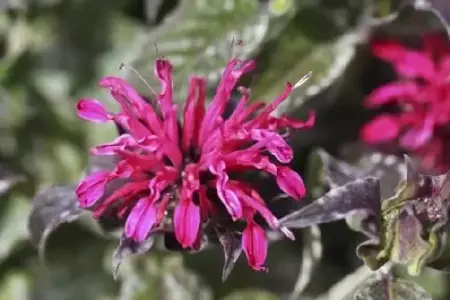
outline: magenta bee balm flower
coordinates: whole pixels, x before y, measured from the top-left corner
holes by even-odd
[[[258,215],[274,230],[280,230],[291,237],[290,232],[285,228],[281,228],[277,219],[266,206],[263,198],[254,187],[239,176],[244,172],[255,170],[272,175],[282,191],[298,201],[305,195],[305,189],[301,176],[286,165],[293,159],[293,151],[279,132],[289,128],[299,129],[313,126],[314,114],[305,122],[290,119],[285,116],[277,117],[272,115],[277,106],[287,98],[294,88],[291,84],[287,84],[282,94],[269,105],[261,102],[249,102],[249,91],[240,87],[241,97],[230,117],[223,118],[225,107],[240,77],[254,68],[254,62],[231,59],[226,67],[211,103],[206,108],[206,83],[204,79],[196,77],[191,78],[187,97],[182,112],[173,99],[172,66],[167,59],[157,59],[155,66],[155,75],[161,83],[161,89],[156,100],[157,106],[152,106],[122,78],[106,77],[100,81],[100,86],[108,89],[122,109],[117,113],[108,112],[99,101],[92,99],[82,99],[76,104],[79,117],[96,123],[114,122],[126,132],[111,142],[91,148],[92,155],[111,156],[116,160],[115,170],[95,172],[82,180],[76,191],[81,207],[91,209],[96,218],[113,211],[119,219],[124,221],[124,237],[140,242],[146,240],[150,234],[168,226],[173,230],[177,241],[183,248],[198,249],[204,228],[211,223],[220,223],[225,215],[233,223],[241,223],[245,226],[240,231],[242,246],[251,267],[257,270],[264,269],[268,243]],[[118,187],[109,193],[105,192],[112,183],[119,183]]]
[[[389,103],[395,103],[397,108],[397,112],[381,114],[367,124],[362,131],[362,139],[369,143],[382,143],[396,141],[404,149],[422,158],[424,168],[445,171],[450,167],[450,158],[448,154],[450,133],[449,129],[450,121],[450,42],[437,35],[425,35],[422,49],[410,49],[397,42],[385,41],[378,41],[374,43],[372,48],[375,55],[392,64],[399,76],[399,80],[384,85],[372,92],[365,101],[366,107],[377,107]]]

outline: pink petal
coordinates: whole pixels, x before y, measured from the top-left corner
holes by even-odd
[[[179,135],[177,110],[177,106],[176,105],[172,105],[171,109],[167,111],[167,112],[164,117],[164,131],[173,143],[178,143],[179,141]]]
[[[158,151],[162,146],[162,140],[159,136],[155,135],[148,135],[141,139],[137,142],[139,145],[140,146],[146,150],[152,152]]]
[[[120,150],[116,150],[118,155],[125,160],[131,165],[135,166],[138,169],[145,169],[150,172],[156,172],[165,167],[165,164],[161,160],[151,153],[140,154],[139,152],[134,151]]]
[[[178,171],[175,169],[170,167],[166,167],[158,172],[157,172],[156,176],[151,179],[148,185],[150,192],[151,196],[155,198],[155,199],[159,199],[160,197],[161,192],[171,184],[173,184],[176,180],[178,176]]]
[[[275,133],[268,130],[255,129],[250,132],[251,138],[256,141],[261,141],[268,138],[269,142],[266,145],[267,150],[279,161],[282,163],[288,163],[292,160],[293,156],[293,151],[292,149],[281,136]]]
[[[130,104],[135,109],[137,113],[141,113],[147,110],[148,105],[145,101],[139,94],[128,82],[121,78],[113,76],[108,76],[101,79],[99,83],[100,87],[106,88],[118,96],[116,99],[120,104],[127,106]]]
[[[267,255],[268,242],[263,229],[253,221],[249,221],[247,225],[242,234],[242,245],[243,249],[248,261],[249,266],[256,270],[266,270],[264,265]]]
[[[184,248],[191,247],[195,243],[200,227],[200,207],[193,203],[192,199],[181,199],[174,212],[174,223],[175,235],[178,241],[182,246]]]
[[[76,107],[78,116],[83,119],[94,122],[100,123],[104,123],[110,121],[112,117],[105,109],[103,105],[97,100],[93,99],[82,99],[77,102]]]
[[[390,141],[398,137],[400,129],[400,125],[399,121],[396,117],[388,115],[380,115],[372,120],[362,128],[361,133],[362,138],[365,142],[370,143],[381,143]]]
[[[118,151],[123,150],[121,151],[125,150],[125,148],[129,146],[136,145],[136,143],[130,134],[123,134],[116,138],[113,142],[100,145],[94,147],[89,151],[93,155],[116,155]]]
[[[440,63],[439,66],[439,73],[438,75],[440,79],[444,82],[450,77],[450,56],[447,56],[442,58]]]
[[[89,207],[95,204],[103,195],[105,191],[105,186],[108,180],[109,173],[104,171],[99,171],[91,174],[84,179],[78,186],[75,191],[77,196],[79,200],[79,205],[84,208]]]
[[[125,235],[130,238],[134,239],[135,241],[140,242],[144,241],[147,237],[151,229],[155,223],[157,219],[157,211],[155,207],[156,206],[151,203],[151,199],[147,198],[141,198],[136,204],[131,211],[129,215],[125,224]]]
[[[280,128],[287,127],[297,129],[310,128],[314,126],[316,119],[316,115],[314,112],[310,112],[310,113],[307,120],[305,121],[298,120],[290,118],[284,115],[279,118],[277,118],[273,117],[269,118],[269,124],[268,128],[272,130],[276,130]]]
[[[440,58],[446,56],[450,53],[450,46],[445,38],[439,33],[428,33],[423,37],[424,40],[424,44],[425,52],[429,54],[430,57],[436,57]]]
[[[245,126],[246,129],[250,131],[252,129],[260,127],[263,124],[268,122],[270,118],[270,114],[284,101],[285,101],[292,92],[293,88],[292,84],[288,82],[289,83],[286,83],[284,91],[271,103],[265,108],[266,109],[254,119],[253,120],[248,122]]]
[[[177,118],[176,107],[173,103],[173,89],[172,70],[172,66],[168,60],[164,59],[156,59],[154,71],[155,75],[159,80],[161,85],[161,90],[159,96],[160,105],[164,120],[164,128],[165,132],[170,138],[174,142],[178,142],[178,122]]]
[[[119,202],[119,204],[126,204],[126,200],[131,200],[135,199],[141,193],[148,190],[147,183],[146,179],[145,181],[130,182],[126,183],[120,187],[114,190],[107,198],[103,200],[101,204],[95,209],[94,216],[96,218],[100,217],[107,209]]]
[[[193,122],[194,120],[195,100],[197,85],[197,79],[198,78],[194,77],[190,79],[188,94],[185,105],[183,116],[183,124],[182,143],[182,147],[185,151],[189,149],[191,142],[193,134],[194,126]]]
[[[242,210],[242,206],[240,201],[238,197],[235,192],[232,191],[228,186],[228,185],[223,183],[223,180],[218,179],[216,187],[219,198],[224,205],[230,215],[234,221],[241,218],[243,213]]]
[[[149,127],[154,134],[162,131],[162,124],[160,118],[156,114],[152,107],[145,101],[135,89],[122,78],[112,76],[108,76],[99,81],[100,86],[109,89],[115,100],[119,102],[124,113],[130,118],[136,119],[136,116],[145,121],[145,125]]]
[[[183,187],[188,190],[191,193],[198,190],[200,187],[200,182],[199,178],[200,174],[200,169],[198,165],[194,163],[190,163],[185,166],[184,172],[182,175],[182,179]]]
[[[252,167],[259,170],[264,171],[270,174],[276,175],[277,171],[277,167],[276,164],[272,163],[268,157],[260,154],[243,150],[245,151],[239,151],[239,153],[232,153],[224,158],[228,167],[231,168],[244,166],[248,167]]]
[[[432,138],[433,134],[434,124],[434,120],[429,116],[420,126],[413,128],[409,129],[406,133],[401,136],[400,140],[400,144],[404,147],[410,149],[416,149],[426,144]]]
[[[242,62],[236,59],[231,59],[228,63],[223,73],[214,97],[203,120],[200,131],[199,141],[202,145],[209,137],[211,132],[216,126],[218,118],[223,114],[226,105],[231,95],[231,93],[240,77],[245,73],[249,72],[255,68],[255,61],[250,61]]]
[[[365,100],[364,103],[369,107],[376,107],[390,102],[391,101],[401,100],[411,98],[417,96],[418,92],[418,88],[416,84],[412,82],[395,82],[384,85],[379,88],[374,90]]]
[[[153,131],[152,131],[147,127],[139,120],[136,118],[135,113],[128,108],[122,109],[125,111],[120,113],[115,116],[115,121],[117,122],[132,135],[135,139],[141,139],[149,135],[153,135]]]
[[[300,175],[291,169],[283,166],[278,168],[276,180],[279,187],[283,192],[297,200],[303,198],[306,194],[306,189],[304,185],[303,181]]]
[[[161,87],[160,96],[160,103],[163,114],[170,110],[173,104],[172,95],[172,84],[173,86],[172,77],[172,66],[170,62],[166,59],[157,59],[155,63],[154,73],[156,77],[160,80]]]
[[[435,73],[435,69],[433,61],[424,53],[417,51],[410,50],[395,42],[383,41],[378,41],[372,44],[372,48],[375,55],[393,64],[397,72],[405,77],[412,78],[420,77],[426,79],[431,79]]]
[[[255,210],[264,218],[271,228],[276,229],[280,226],[278,220],[266,206],[264,201],[258,193],[257,191],[249,187],[244,186],[241,182],[235,181],[230,181],[229,186],[234,192],[242,201],[244,203],[253,210]]]
[[[217,175],[216,187],[217,193],[219,198],[234,221],[242,217],[243,213],[242,206],[238,197],[228,185],[228,176],[225,171],[226,166],[224,161],[218,160],[210,164],[209,169],[211,173]]]
[[[205,82],[202,78],[194,77],[190,81],[188,95],[185,106],[183,120],[183,129],[182,146],[184,150],[188,150],[191,144],[197,145],[197,141],[193,141],[194,136],[198,136],[197,131],[204,115],[204,102],[205,98],[204,91]]]
[[[241,97],[237,105],[230,116],[227,119],[224,124],[225,130],[226,132],[235,128],[233,127],[239,126],[242,121],[246,117],[247,105],[249,101],[250,94],[250,90],[248,89],[243,87],[239,87],[238,89],[241,94]],[[263,105],[265,105],[264,102]]]
[[[205,110],[206,94],[206,81],[203,79],[198,79],[198,87],[197,85],[198,91],[197,102],[195,107],[194,116],[194,130],[192,138],[192,145],[198,147],[199,145],[199,137],[201,125],[203,121],[205,115],[206,109]]]

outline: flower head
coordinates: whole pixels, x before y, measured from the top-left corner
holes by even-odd
[[[89,121],[101,123],[112,121],[120,127],[123,133],[110,143],[96,146],[91,149],[91,154],[113,156],[117,162],[114,170],[96,172],[83,179],[76,191],[81,207],[90,208],[96,218],[112,211],[125,223],[124,236],[138,242],[143,241],[152,233],[170,226],[179,244],[184,248],[197,248],[206,224],[219,221],[224,214],[233,222],[242,222],[246,225],[242,233],[242,246],[253,269],[262,270],[267,250],[267,242],[264,231],[253,218],[258,215],[273,229],[289,234],[287,228],[281,228],[277,219],[266,206],[264,200],[253,186],[239,178],[238,173],[255,170],[274,176],[280,189],[297,200],[305,196],[305,188],[301,176],[286,165],[293,159],[293,151],[279,132],[284,129],[311,127],[314,122],[314,114],[305,122],[290,119],[285,116],[277,117],[272,115],[277,106],[287,98],[294,88],[291,84],[287,84],[282,94],[268,105],[262,102],[249,102],[249,90],[240,87],[241,99],[229,117],[224,119],[224,111],[231,94],[241,76],[254,68],[254,61],[243,61],[233,58],[228,62],[211,104],[206,109],[206,81],[192,76],[182,114],[182,121],[178,120],[179,106],[173,102],[172,66],[167,59],[157,59],[154,72],[162,87],[156,98],[157,108],[151,105],[123,79],[115,77],[105,77],[100,82],[100,86],[108,89],[121,108],[119,113],[108,112],[99,101],[92,99],[82,99],[77,104],[78,116]],[[104,190],[113,182],[117,187],[117,181],[122,183],[108,195]]]
[[[382,143],[394,141],[398,141],[399,145],[408,151],[420,156],[423,160],[423,167],[428,169],[432,168],[439,171],[450,166],[450,157],[446,157],[447,150],[450,145],[448,141],[450,134],[450,43],[437,35],[425,35],[422,49],[409,49],[396,42],[386,41],[376,41],[372,48],[375,55],[392,64],[399,76],[399,80],[384,85],[372,92],[365,101],[366,106],[373,108],[389,103],[397,104],[398,112],[381,114],[365,125],[362,131],[362,139],[369,143]]]

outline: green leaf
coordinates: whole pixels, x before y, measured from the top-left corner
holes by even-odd
[[[33,299],[57,299],[61,300],[98,299],[106,299],[103,297],[112,297],[116,295],[117,282],[115,283],[112,276],[104,267],[105,243],[97,237],[75,230],[75,226],[71,226],[70,230],[64,232],[65,228],[55,234],[56,238],[51,240],[47,251],[47,258],[44,264],[40,261],[35,261],[32,266],[31,273],[34,277],[33,292]]]
[[[0,244],[0,263],[4,260],[14,251],[16,246],[21,242],[26,240],[28,238],[27,221],[30,208],[29,202],[24,198],[16,196],[10,198],[2,212],[0,227],[0,240],[2,241]]]
[[[62,223],[71,222],[79,218],[82,212],[78,205],[75,193],[75,185],[65,185],[63,186],[56,186],[45,189],[36,195],[33,199],[33,208],[29,217],[28,225],[28,229],[30,233],[30,239],[34,246],[38,248],[41,255],[43,255],[46,241],[49,235]]]
[[[293,0],[270,0],[269,3],[269,9],[270,13],[274,15],[279,16],[286,14],[288,11],[294,9]]]
[[[6,274],[4,278],[0,284],[0,300],[26,300],[30,299],[30,284],[28,276],[20,272],[13,271],[15,272],[10,272]]]
[[[212,294],[208,287],[202,284],[199,278],[193,273],[184,267],[182,256],[177,254],[159,255],[153,254],[149,255],[134,256],[130,259],[123,262],[121,269],[119,271],[119,277],[121,284],[119,298],[125,300],[208,300],[212,300]]]
[[[141,52],[132,64],[152,86],[160,86],[154,83],[153,68],[155,59],[162,56],[168,57],[174,67],[174,89],[176,93],[175,98],[177,102],[183,102],[185,98],[189,75],[198,75],[203,76],[213,83],[218,80],[226,62],[230,58],[232,51],[232,43],[242,40],[242,44],[237,49],[241,58],[248,57],[259,45],[263,39],[267,30],[269,22],[269,13],[260,10],[258,1],[254,0],[225,1],[219,0],[204,1],[200,0],[185,0],[173,14],[160,26],[148,36],[148,40],[142,48]],[[148,89],[135,75],[131,74],[130,79],[135,86],[148,93]]]
[[[366,21],[359,23],[359,19],[365,11],[364,5],[365,1],[360,1],[362,5],[351,5],[346,1],[337,1],[333,2],[319,1],[313,4],[298,8],[295,16],[274,39],[267,43],[265,50],[258,56],[257,61],[264,64],[261,68],[262,72],[252,79],[252,94],[254,98],[261,98],[272,101],[282,90],[286,82],[295,83],[312,70],[312,77],[307,83],[305,88],[299,88],[291,98],[286,110],[300,106],[305,100],[329,88],[331,90],[340,86],[333,84],[340,78],[344,78],[343,74],[355,55],[357,44],[365,39],[364,33],[366,25]]]
[[[280,298],[274,294],[267,291],[259,290],[243,290],[245,291],[240,291],[234,292],[231,294],[223,298],[222,300],[244,300],[248,299],[259,300],[275,300]]]
[[[353,294],[352,300],[418,300],[432,300],[431,296],[421,287],[415,283],[408,281],[396,278],[390,275],[381,275],[377,272],[373,277],[364,282]]]

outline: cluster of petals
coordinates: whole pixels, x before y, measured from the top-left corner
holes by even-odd
[[[424,167],[428,169],[441,170],[450,166],[450,157],[446,158],[449,147],[450,130],[450,41],[438,35],[430,34],[423,37],[423,46],[417,49],[408,48],[398,42],[392,41],[374,41],[372,49],[374,54],[392,65],[398,75],[398,80],[384,85],[376,89],[366,98],[365,103],[366,107],[375,108],[390,103],[396,104],[397,111],[389,113],[380,114],[362,128],[362,139],[369,143],[385,143],[395,141],[404,149],[421,157]]]
[[[76,104],[79,118],[99,123],[113,122],[125,131],[110,143],[95,146],[90,151],[92,155],[113,156],[117,162],[114,170],[92,173],[82,180],[76,190],[80,207],[91,209],[95,217],[100,217],[113,208],[119,218],[124,220],[124,235],[140,243],[159,229],[167,216],[171,218],[176,239],[183,248],[197,248],[203,226],[222,210],[235,222],[244,222],[245,228],[242,232],[242,246],[251,267],[257,270],[263,269],[267,251],[267,240],[263,228],[254,219],[258,214],[272,228],[290,234],[286,228],[281,228],[277,219],[267,207],[261,195],[247,182],[234,178],[231,174],[255,170],[273,175],[280,189],[294,199],[301,199],[305,194],[305,189],[301,176],[286,165],[293,159],[293,151],[280,132],[289,128],[303,128],[312,126],[314,122],[313,114],[304,122],[290,119],[285,116],[276,117],[272,114],[278,105],[286,99],[294,88],[288,83],[281,95],[270,104],[249,101],[249,90],[240,87],[241,98],[228,118],[224,118],[224,110],[241,76],[254,68],[254,62],[233,58],[228,62],[211,103],[206,107],[206,83],[203,78],[191,77],[183,111],[178,111],[179,105],[175,104],[173,98],[172,66],[167,59],[158,59],[155,64],[154,73],[161,87],[153,106],[123,79],[116,77],[105,77],[100,82],[101,87],[108,89],[121,108],[118,113],[109,112],[97,99],[82,99]],[[123,184],[110,193],[104,193],[110,183],[119,181]]]

